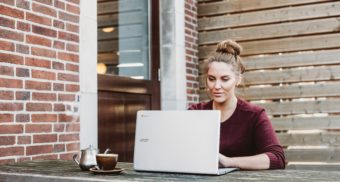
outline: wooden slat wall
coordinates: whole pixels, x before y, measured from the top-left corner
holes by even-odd
[[[199,0],[198,8],[199,52],[200,61],[206,59],[214,50],[217,43],[225,39],[234,39],[244,47],[242,55],[246,69],[242,86],[237,91],[240,97],[264,107],[270,117],[281,143],[285,148],[288,164],[288,168],[319,169],[335,170],[340,167],[340,35],[340,1],[320,0],[302,0],[298,1],[288,0]],[[205,80],[200,74],[200,97],[202,101],[209,99],[205,91]]]

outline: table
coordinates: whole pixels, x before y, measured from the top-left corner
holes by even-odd
[[[198,175],[188,174],[157,173],[147,172],[137,172],[133,170],[133,165],[130,163],[118,163],[117,167],[124,168],[124,172],[118,175],[116,174],[95,174],[89,171],[81,171],[79,167],[72,161],[56,160],[46,160],[42,161],[29,161],[12,164],[0,165],[0,182],[15,181],[53,182],[60,181],[67,182],[90,181],[98,181],[102,182],[111,181],[152,181],[156,182],[163,181],[203,181],[207,182],[214,181],[220,182],[225,181],[299,181],[340,181],[340,173],[335,171],[323,171],[301,170],[272,170],[250,171],[237,171],[221,176]]]

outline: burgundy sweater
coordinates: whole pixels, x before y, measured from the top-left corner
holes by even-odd
[[[232,115],[225,122],[221,123],[220,132],[220,153],[228,157],[250,156],[264,153],[270,158],[270,169],[281,169],[285,168],[285,158],[283,150],[276,136],[270,121],[266,114],[264,109],[258,106],[249,103],[243,100],[238,99],[237,107]],[[212,110],[212,101],[195,104],[190,106],[189,110]]]

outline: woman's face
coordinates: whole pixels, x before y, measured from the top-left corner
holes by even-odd
[[[211,62],[207,74],[207,86],[212,97],[215,102],[219,103],[223,103],[228,100],[232,97],[235,96],[235,89],[236,85],[240,82],[241,78],[241,77],[236,74],[235,73],[232,68],[232,66],[223,62]]]

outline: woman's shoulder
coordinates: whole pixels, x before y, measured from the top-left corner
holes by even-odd
[[[242,99],[238,98],[238,108],[243,111],[248,112],[252,112],[256,113],[264,111],[264,108],[255,104],[248,102]]]
[[[211,110],[212,108],[212,101],[207,101],[209,102],[203,102],[192,104],[190,105],[188,109],[191,110]]]

